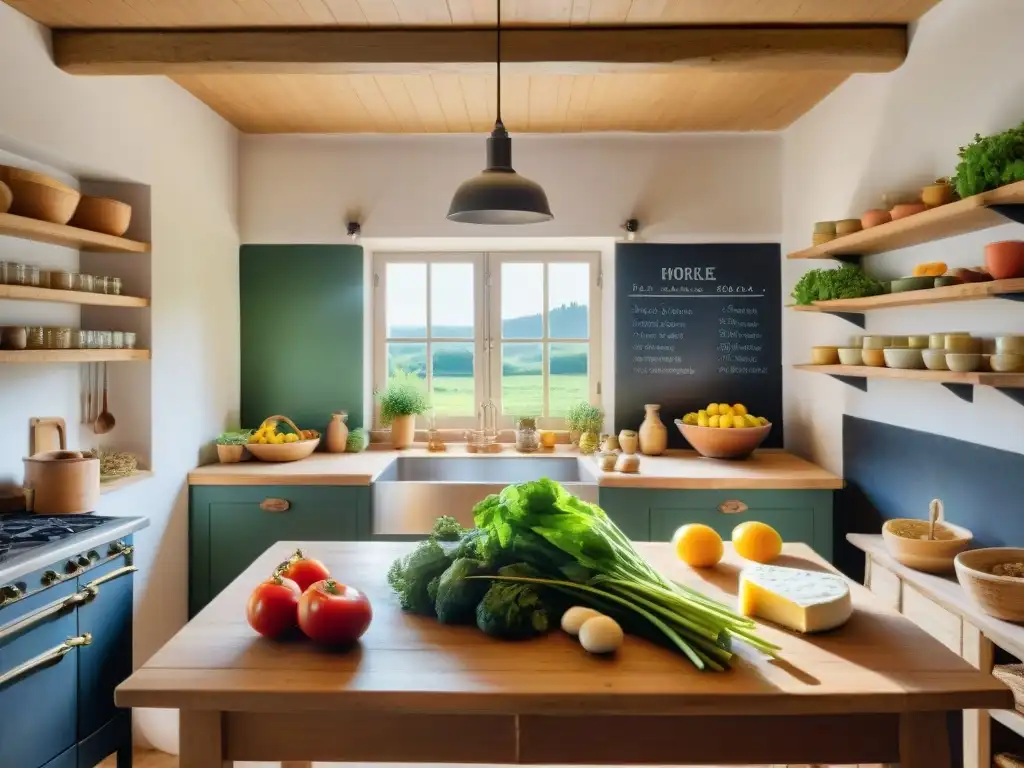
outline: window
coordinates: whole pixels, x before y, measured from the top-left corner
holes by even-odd
[[[600,365],[599,259],[597,254],[537,253],[378,254],[374,258],[375,299],[374,388],[384,388],[389,376],[400,369],[421,377],[430,393],[438,428],[475,427],[480,404],[489,397],[497,405],[501,427],[510,427],[516,417],[537,416],[544,427],[561,428],[567,407],[580,400],[598,401]]]

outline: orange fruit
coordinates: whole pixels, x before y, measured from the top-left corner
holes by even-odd
[[[683,562],[692,567],[712,567],[721,560],[724,548],[721,536],[712,528],[703,524],[688,524],[678,528],[673,537],[672,542],[677,555]]]
[[[776,559],[781,553],[783,541],[779,533],[772,527],[764,523],[756,521],[748,521],[736,526],[732,533],[732,543],[736,553],[748,560],[760,563],[769,563]]]

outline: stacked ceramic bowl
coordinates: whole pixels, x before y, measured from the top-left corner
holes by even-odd
[[[1024,336],[1000,336],[995,338],[995,352],[988,361],[993,372],[1003,373],[1015,373],[1024,372]]]
[[[911,336],[897,336],[891,337],[891,345],[883,347],[883,359],[886,366],[895,369],[924,369],[923,352],[928,346],[930,337],[919,335]]]

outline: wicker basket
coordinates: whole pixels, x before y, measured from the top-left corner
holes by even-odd
[[[315,437],[291,443],[273,444],[263,444],[251,443],[246,446],[249,451],[256,459],[266,462],[288,462],[297,461],[308,457],[315,451],[320,441],[320,434],[314,432]],[[284,422],[297,434],[301,436],[302,432],[290,418],[280,415],[275,415],[264,420],[263,424]]]
[[[992,675],[1009,687],[1013,693],[1017,711],[1024,713],[1024,664],[1007,664],[1005,665],[995,665],[992,671]]]

